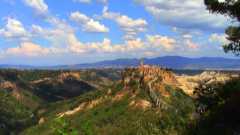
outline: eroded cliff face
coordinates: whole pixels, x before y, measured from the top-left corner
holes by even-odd
[[[125,86],[128,86],[131,81],[137,81],[141,85],[145,83],[153,82],[157,81],[161,83],[172,85],[176,85],[177,83],[177,81],[173,72],[170,71],[156,66],[152,66],[145,65],[135,68],[129,68],[124,70],[122,74],[122,80]]]
[[[164,108],[166,107],[164,100],[162,100],[162,97],[167,98],[171,96],[171,95],[167,89],[166,86],[176,87],[177,85],[178,84],[174,74],[171,71],[155,66],[142,65],[142,66],[135,68],[129,68],[124,70],[122,74],[122,82],[124,86],[124,89],[128,89],[131,90],[136,93],[144,92],[147,93],[150,98],[153,105],[154,106]]]
[[[224,84],[225,83],[231,79],[239,77],[239,75],[235,74],[225,73],[213,71],[206,71],[202,73],[197,75],[190,76],[186,75],[176,76],[177,81],[179,86],[178,87],[182,89],[185,93],[191,96],[195,95],[194,94],[194,90],[200,86],[201,85],[210,85],[216,83]]]
[[[3,90],[10,90],[8,91],[12,93],[10,94],[18,100],[21,100],[22,96],[20,93],[18,88],[15,83],[13,83],[9,81],[1,81],[0,84],[0,89]]]
[[[153,66],[143,65],[136,68],[129,68],[125,70],[122,74],[122,81],[125,87],[126,88],[127,88],[132,85],[137,84],[138,88],[144,88],[145,90],[149,90],[149,93],[160,92],[162,96],[166,96],[165,97],[169,96],[169,93],[165,90],[165,86],[168,85],[175,88],[179,88],[183,90],[186,94],[192,97],[194,96],[194,91],[202,85],[210,85],[216,83],[218,83],[223,84],[232,79],[240,76],[237,74],[226,73],[214,71],[206,71],[200,74],[191,76],[189,75],[177,75],[170,71],[156,66]],[[151,96],[155,97],[156,93]]]
[[[129,108],[133,109],[136,108],[144,110],[151,108],[155,108],[162,111],[167,109],[172,106],[172,97],[175,96],[171,91],[178,91],[177,89],[178,83],[175,77],[174,73],[168,70],[155,66],[144,65],[134,68],[128,68],[122,71],[122,79],[119,83],[118,81],[117,84],[122,86],[119,90],[109,88],[109,89],[105,95],[101,97],[94,100],[83,102],[71,110],[68,110],[64,112],[60,112],[57,116],[59,117],[70,116],[90,109],[102,104],[106,102],[110,102],[114,103],[121,102],[127,99]]]

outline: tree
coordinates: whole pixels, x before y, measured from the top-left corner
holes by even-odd
[[[220,83],[214,82],[216,83],[206,84],[206,81],[200,82],[200,86],[196,89],[195,89],[194,93],[196,101],[197,110],[196,110],[200,115],[201,116],[196,126],[195,130],[190,134],[199,135],[239,135],[240,133],[240,116],[239,118],[240,110],[240,97],[239,99],[240,93],[240,82],[239,78],[231,78],[233,79],[227,81],[224,83]]]
[[[67,121],[63,118],[56,118],[54,121],[54,123],[52,129],[53,129],[55,134],[58,135],[78,135],[78,131],[75,129],[71,128],[69,122]]]
[[[230,17],[238,22],[238,25],[228,27],[225,32],[227,36],[227,38],[230,42],[227,44],[223,46],[224,50],[226,53],[231,52],[239,56],[240,54],[240,24],[239,26],[240,20],[240,0],[227,0],[219,2],[219,0],[204,0],[205,4],[210,12],[215,13],[222,14]]]

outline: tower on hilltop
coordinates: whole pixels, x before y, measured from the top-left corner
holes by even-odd
[[[143,67],[144,65],[144,58],[141,58],[140,61],[140,67]]]

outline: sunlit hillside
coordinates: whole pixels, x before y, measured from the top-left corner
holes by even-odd
[[[240,12],[240,0],[0,0],[0,135],[240,135]]]

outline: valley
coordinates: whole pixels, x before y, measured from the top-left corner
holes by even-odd
[[[57,0],[7,0],[0,0],[0,115],[0,135],[240,135],[240,28],[240,0]]]
[[[0,112],[0,120],[1,126],[0,134],[33,135],[93,135],[97,134],[104,135],[119,134],[117,135],[138,134],[156,134],[160,135],[171,134],[189,135],[196,131],[197,126],[204,116],[199,111],[199,106],[201,99],[199,92],[206,87],[218,85],[219,87],[233,80],[238,80],[238,74],[234,73],[214,71],[205,71],[199,74],[190,75],[174,73],[173,71],[155,66],[141,65],[140,67],[128,68],[122,70],[116,69],[100,69],[78,70],[73,71],[65,70],[60,71],[36,70],[17,70],[9,69],[0,71],[0,94],[1,98],[0,103],[1,107]]]

